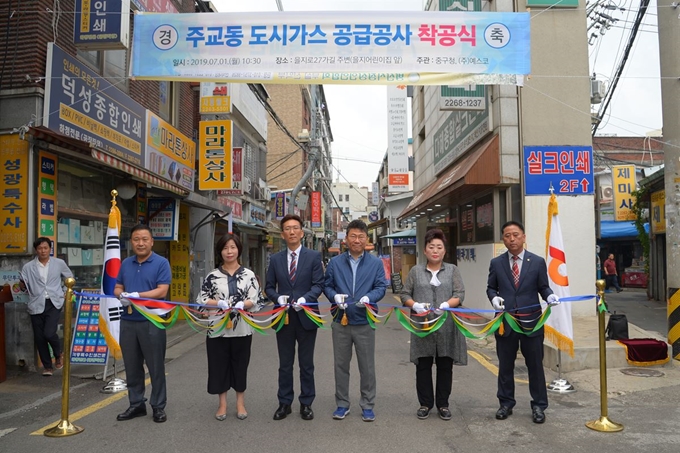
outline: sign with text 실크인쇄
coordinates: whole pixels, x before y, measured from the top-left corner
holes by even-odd
[[[523,160],[525,183],[525,195],[550,195],[552,189],[556,195],[589,195],[594,193],[594,180],[592,160],[592,147],[588,146],[525,146]]]

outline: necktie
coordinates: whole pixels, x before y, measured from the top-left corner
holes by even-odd
[[[512,271],[514,282],[516,289],[519,285],[519,280],[520,274],[518,264],[517,265],[518,256],[514,255],[512,256],[513,262],[512,267]]]
[[[289,276],[291,281],[295,281],[296,271],[296,254],[295,252],[291,252],[291,261],[289,271]]]

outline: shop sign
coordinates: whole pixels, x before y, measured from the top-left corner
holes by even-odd
[[[593,195],[595,190],[592,160],[592,146],[525,146],[524,151],[523,162],[525,182],[525,195],[549,195],[553,192],[557,195]]]
[[[190,273],[189,269],[190,263],[189,231],[190,233],[189,216],[190,210],[188,205],[184,204],[180,205],[179,220],[179,225],[178,240],[170,243],[170,263],[172,275],[172,279],[170,287],[170,300],[178,302],[189,302],[189,289],[190,285],[189,280]]]
[[[473,262],[477,261],[476,260],[476,251],[474,247],[469,248],[457,248],[456,253],[458,262],[462,261]]]
[[[163,241],[177,241],[178,237],[179,223],[179,204],[178,200],[171,198],[148,198],[148,212],[149,220],[148,224],[151,230],[153,239]]]
[[[266,222],[266,210],[256,205],[250,204],[250,213],[248,223],[257,225],[265,227]]]
[[[217,120],[215,121],[200,121],[199,126],[199,155],[198,182],[199,190],[218,190],[233,189],[232,168],[232,139],[233,135],[232,120]]]
[[[106,365],[109,350],[104,337],[99,330],[100,299],[96,297],[80,297],[76,317],[73,341],[70,358],[71,363],[84,364],[93,364]],[[101,293],[100,289],[93,288],[82,290],[87,293],[97,294]]]
[[[9,286],[13,301],[19,303],[27,303],[29,300],[28,292],[25,284],[21,279],[20,271],[4,271],[0,270],[0,286],[8,285]]]
[[[275,213],[275,218],[280,221],[287,213],[286,206],[286,196],[285,192],[277,192],[275,195],[275,201],[274,205]]]
[[[96,50],[104,50],[127,49],[129,40],[130,20],[130,0],[113,1],[109,0],[76,0],[75,5],[74,36],[74,43],[77,48]]]
[[[217,195],[217,201],[222,204],[231,208],[231,214],[233,219],[243,219],[242,202],[239,200],[233,200],[225,196]]]
[[[53,43],[48,43],[47,66],[45,83],[44,124],[50,129],[75,139],[89,143],[91,146],[138,167],[144,167],[143,151],[146,113],[144,108],[108,82],[85,64],[65,52]]]
[[[29,152],[29,142],[20,139],[17,134],[0,136],[0,197],[1,212],[0,217],[0,254],[25,254],[29,252],[28,237],[28,214]],[[50,205],[46,205],[45,209],[51,209],[54,213],[54,200]],[[53,168],[52,175],[56,177]]]
[[[171,125],[147,109],[146,122],[146,129],[145,168],[160,177],[193,192],[194,182],[195,145],[192,139],[188,138]]]
[[[393,245],[395,246],[399,246],[416,245],[416,237],[405,237],[403,238],[393,238]]]
[[[632,209],[632,207],[635,202],[635,198],[631,193],[637,189],[635,165],[623,165],[621,166],[612,166],[612,172],[614,197],[615,221],[626,221],[635,220],[636,216]]]
[[[322,215],[321,196],[321,192],[317,191],[313,191],[311,194],[311,224],[312,228],[318,228],[322,227]]]
[[[231,113],[232,108],[231,97],[229,91],[229,84],[217,82],[201,82],[200,87],[200,103],[199,112],[202,114],[226,114]]]
[[[38,235],[42,237],[47,237],[52,240],[53,248],[50,255],[54,256],[57,245],[57,229],[56,225],[57,219],[56,201],[58,196],[57,191],[57,169],[58,159],[56,155],[39,150],[39,180],[37,213],[38,223]]]
[[[486,107],[486,87],[483,85],[466,85],[462,86],[446,85],[440,86],[440,110],[484,110]],[[482,11],[482,0],[439,0],[439,11],[456,12],[478,12]]]
[[[387,93],[388,129],[388,148],[387,153],[388,175],[388,193],[409,191],[408,145],[407,97],[406,85],[400,85],[398,86],[387,86]]]
[[[237,148],[233,148],[232,157],[232,189],[217,190],[218,195],[243,195],[243,183],[242,179],[243,175],[243,148],[239,147]]]
[[[490,121],[489,108],[479,111],[454,111],[447,117],[441,127],[435,132],[433,141],[434,151],[434,168],[435,174],[439,174],[471,148],[490,131]]]
[[[657,234],[662,234],[666,232],[665,198],[665,190],[664,190],[651,193],[651,211],[650,220],[652,233]]]

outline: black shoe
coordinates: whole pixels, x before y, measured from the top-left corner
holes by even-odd
[[[281,420],[287,417],[287,415],[292,413],[291,406],[288,404],[280,404],[273,417],[274,420]]]
[[[447,407],[440,407],[442,408],[438,408],[439,416],[442,420],[449,420],[452,418],[452,414],[449,408]]]
[[[311,420],[314,418],[314,414],[312,409],[310,405],[301,405],[300,413],[303,420]]]
[[[541,424],[545,422],[545,415],[543,409],[539,407],[535,406],[532,410],[532,414],[533,422],[539,424]]]
[[[417,418],[423,420],[428,418],[431,409],[425,406],[421,406],[416,412]]]
[[[123,421],[130,420],[134,418],[139,417],[146,416],[147,412],[146,408],[143,404],[142,406],[134,407],[130,406],[124,413],[118,414],[117,419],[119,421]]]
[[[153,411],[153,421],[157,423],[162,423],[168,420],[165,412],[164,409],[158,408],[154,408]]]
[[[618,293],[619,293],[623,291],[624,290],[620,288],[615,291]]]
[[[496,419],[500,420],[504,420],[508,418],[508,416],[512,415],[513,412],[511,407],[506,406],[501,406],[496,413]]]

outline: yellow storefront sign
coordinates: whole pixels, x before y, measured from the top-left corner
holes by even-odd
[[[631,193],[637,189],[635,165],[612,166],[612,187],[614,194],[615,221],[626,221],[635,220],[635,215],[631,208],[635,202],[635,198]]]
[[[664,190],[651,193],[651,207],[650,220],[652,233],[657,234],[662,234],[666,232],[665,200],[665,190]]]
[[[178,240],[170,242],[170,263],[172,275],[172,280],[170,288],[170,300],[178,302],[188,302],[190,289],[189,279],[190,275],[189,240],[189,234],[190,230],[189,221],[189,206],[185,204],[180,205],[179,219]]]
[[[20,139],[18,135],[5,135],[0,137],[0,202],[1,206],[0,223],[0,254],[24,254],[28,252],[28,186],[29,152],[28,142]],[[54,203],[51,207],[54,211]]]
[[[209,190],[232,189],[232,162],[233,158],[232,153],[232,122],[229,120],[218,120],[216,121],[201,121],[199,124],[199,151],[198,184],[199,190]]]

